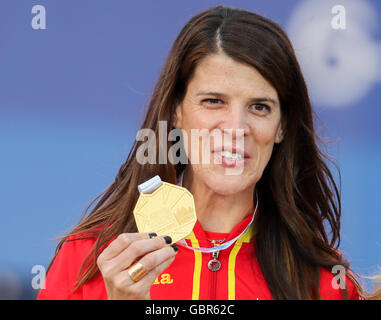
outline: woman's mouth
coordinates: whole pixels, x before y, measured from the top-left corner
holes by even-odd
[[[217,148],[213,151],[214,157],[217,162],[216,163],[220,164],[224,167],[232,168],[242,166],[247,163],[250,157],[249,156],[246,152],[237,148],[224,148],[220,147],[222,148]]]
[[[219,154],[223,157],[234,161],[244,159],[244,155],[240,153],[233,153],[229,151],[225,150],[224,150],[216,152]]]

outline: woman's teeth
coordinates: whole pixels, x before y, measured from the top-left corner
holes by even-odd
[[[234,153],[229,152],[231,151],[224,150],[222,151],[218,151],[217,153],[224,157],[229,159],[232,160],[239,160],[244,159],[244,156],[242,154]]]

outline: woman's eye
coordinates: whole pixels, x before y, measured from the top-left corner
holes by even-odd
[[[221,103],[223,102],[219,99],[214,98],[210,98],[208,99],[204,99],[203,102],[206,102],[212,105],[215,105]]]
[[[268,105],[262,104],[254,104],[250,106],[251,109],[255,111],[258,111],[263,113],[264,112],[268,112],[270,111],[270,107],[266,106]]]

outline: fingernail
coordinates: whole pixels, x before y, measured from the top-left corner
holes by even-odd
[[[155,233],[150,233],[148,234],[149,238],[153,238],[157,236],[157,234]]]
[[[176,244],[172,244],[171,246],[174,250],[176,253],[178,250],[178,246]]]
[[[167,244],[173,243],[172,242],[172,238],[169,236],[165,236],[164,239]]]

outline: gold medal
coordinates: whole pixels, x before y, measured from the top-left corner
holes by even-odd
[[[176,185],[161,181],[159,176],[154,177],[139,186],[140,195],[133,211],[137,227],[140,232],[149,233],[154,232],[159,236],[171,236],[173,244],[189,235],[192,231],[197,219],[193,195],[185,188]]]

